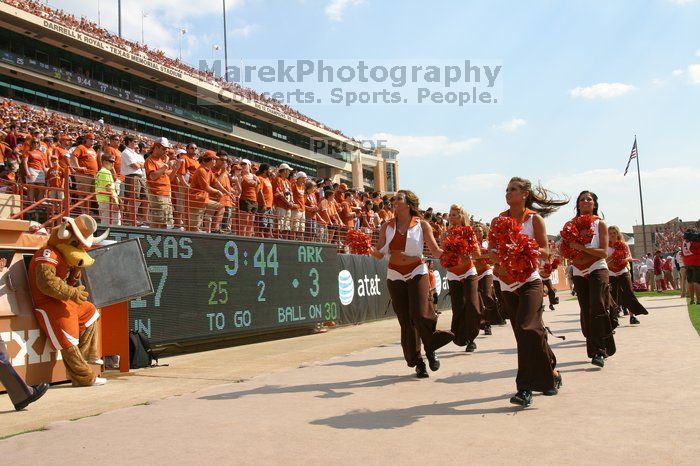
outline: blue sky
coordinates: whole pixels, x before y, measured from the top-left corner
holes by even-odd
[[[386,140],[401,150],[399,176],[401,187],[415,190],[425,206],[431,205],[441,211],[457,201],[478,218],[489,219],[505,208],[503,196],[508,177],[516,175],[542,181],[546,188],[574,197],[584,188],[597,191],[608,223],[620,225],[625,232],[641,220],[638,203],[636,170],[622,178],[635,133],[638,137],[647,223],[660,223],[678,216],[685,220],[699,219],[700,153],[699,108],[700,89],[700,0],[477,1],[301,0],[229,0],[229,63],[262,59],[343,59],[348,60],[481,59],[501,62],[503,99],[500,104],[463,107],[444,105],[379,105],[346,107],[341,105],[296,105],[298,109],[350,135]],[[222,45],[221,0],[152,0],[148,2],[123,0],[125,36],[140,40],[142,7],[149,14],[145,19],[145,42],[178,56],[178,25],[189,30],[183,38],[183,56],[190,64],[212,57],[212,44]],[[50,0],[50,5],[97,20],[97,1]],[[116,31],[116,0],[100,0],[102,25]],[[573,211],[569,206],[547,220],[549,232],[555,234]]]

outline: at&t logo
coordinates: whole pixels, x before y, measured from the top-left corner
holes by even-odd
[[[353,278],[351,274],[348,270],[341,270],[338,276],[339,294],[339,298],[342,305],[349,305],[352,301],[354,297],[355,291]]]

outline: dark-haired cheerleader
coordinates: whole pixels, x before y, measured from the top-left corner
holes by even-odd
[[[606,260],[608,253],[608,231],[604,222],[598,218],[598,196],[589,191],[583,191],[578,196],[576,206],[576,218],[571,221],[574,222],[582,216],[592,216],[591,228],[593,236],[589,243],[585,244],[575,243],[567,243],[570,248],[579,252],[579,256],[573,259],[573,265],[574,285],[580,309],[581,325],[587,344],[587,352],[592,364],[602,368],[606,358],[613,355],[616,350],[612,329],[612,325],[607,306],[609,290],[608,269]]]

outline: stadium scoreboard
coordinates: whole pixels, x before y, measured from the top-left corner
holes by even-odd
[[[220,237],[193,233],[162,231],[149,231],[113,228],[109,238],[117,241],[138,238],[141,242],[154,290],[154,294],[129,301],[130,326],[134,329],[145,331],[154,344],[232,336],[253,331],[305,326],[338,319],[337,251],[335,246],[240,237]]]

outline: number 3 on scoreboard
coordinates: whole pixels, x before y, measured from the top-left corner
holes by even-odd
[[[308,276],[312,278],[312,282],[313,288],[309,288],[309,291],[312,297],[317,297],[319,293],[320,288],[319,285],[319,274],[316,268],[315,267],[310,269]]]

